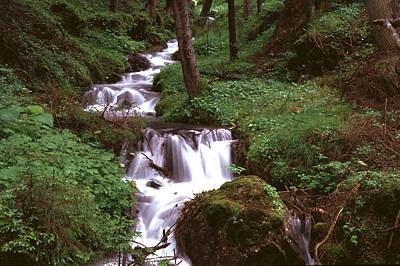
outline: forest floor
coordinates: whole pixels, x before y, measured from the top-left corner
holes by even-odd
[[[161,72],[156,79],[156,88],[161,91],[161,101],[157,107],[161,118],[169,122],[186,122],[229,127],[239,141],[235,150],[235,164],[231,167],[235,175],[255,174],[277,188],[286,205],[300,210],[302,215],[314,216],[313,245],[321,241],[334,228],[327,242],[321,247],[319,260],[325,263],[399,263],[400,231],[393,228],[400,208],[400,116],[397,99],[391,98],[373,101],[363,85],[353,86],[359,70],[365,68],[365,62],[375,55],[363,1],[336,1],[333,10],[318,16],[305,26],[305,31],[288,49],[273,55],[265,46],[273,37],[276,27],[277,14],[283,6],[283,0],[270,0],[265,3],[263,13],[244,20],[238,11],[238,32],[239,56],[236,61],[229,60],[226,1],[216,1],[211,15],[216,19],[204,28],[196,28],[195,45],[202,78],[200,95],[191,101],[187,98],[179,65],[172,65]],[[0,220],[9,222],[0,224],[1,261],[16,265],[35,260],[79,264],[102,257],[107,253],[127,249],[127,240],[131,237],[129,228],[131,224],[122,213],[133,204],[133,187],[120,181],[121,174],[116,156],[106,149],[119,153],[121,140],[127,136],[134,138],[136,132],[107,122],[82,110],[82,96],[87,87],[96,83],[111,82],[127,70],[127,55],[154,47],[173,36],[172,20],[160,6],[163,22],[160,26],[152,22],[138,1],[121,1],[121,10],[115,14],[109,12],[109,1],[47,0],[5,0],[0,5],[0,119]],[[19,262],[14,254],[22,254]],[[65,176],[70,177],[71,182],[65,182]]]
[[[398,231],[394,242],[386,249],[381,248],[394,240],[392,231],[384,231],[396,224],[396,217],[400,208],[400,115],[396,98],[390,97],[386,99],[371,96],[362,84],[357,86],[353,81],[368,59],[373,56],[373,45],[364,4],[356,1],[350,4],[338,4],[329,12],[322,14],[306,25],[305,30],[290,47],[277,54],[271,54],[266,48],[268,43],[273,37],[277,18],[273,14],[282,7],[283,1],[269,1],[264,13],[245,20],[238,8],[238,38],[239,58],[234,61],[229,60],[227,18],[224,6],[215,5],[212,15],[216,19],[208,25],[196,30],[195,44],[202,81],[202,92],[193,100],[188,99],[184,89],[179,65],[170,66],[161,72],[156,81],[156,85],[161,92],[161,101],[158,106],[158,112],[164,120],[195,123],[220,125],[231,128],[239,142],[235,151],[235,174],[256,174],[282,191],[291,191],[289,205],[297,201],[303,215],[315,215],[314,244],[323,238],[332,224],[336,225],[333,238],[324,245],[319,259],[324,263],[398,263],[400,258],[394,247],[399,245]],[[346,209],[338,222],[334,219],[340,208]],[[325,210],[323,214],[313,214],[315,209]]]

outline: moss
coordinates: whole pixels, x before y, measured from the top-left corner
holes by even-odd
[[[270,198],[263,189],[265,182],[256,176],[243,176],[225,184],[218,190],[202,193],[186,205],[183,211],[184,215],[178,220],[176,231],[177,244],[183,252],[188,255],[192,262],[196,265],[214,265],[223,264],[244,265],[259,253],[264,254],[264,258],[251,265],[268,265],[276,263],[283,264],[287,263],[280,252],[271,242],[275,243],[288,252],[290,257],[292,251],[288,246],[284,236],[283,217],[277,213]]]
[[[333,243],[325,245],[323,249],[327,256],[332,257],[333,257],[338,260],[342,259],[346,256],[346,252],[345,248],[340,244]]]

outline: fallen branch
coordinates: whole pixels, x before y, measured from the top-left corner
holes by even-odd
[[[398,48],[400,48],[400,37],[396,29],[394,28],[400,25],[400,19],[379,19],[377,20],[373,20],[374,24],[380,25],[387,29],[391,34],[393,38],[393,39],[396,43]]]
[[[398,226],[394,226],[389,228],[384,231],[387,233],[388,233],[392,231],[394,231],[400,229],[400,225],[396,225]]]
[[[169,171],[167,169],[160,166],[154,163],[155,162],[144,153],[141,154],[146,157],[146,158],[149,162],[149,166],[155,170],[161,175],[165,177],[168,177],[169,175]]]
[[[329,239],[331,235],[342,212],[344,208],[342,207],[338,212],[335,217],[335,218],[332,223],[329,229],[327,234],[324,238],[323,240],[316,244],[314,251],[315,255],[315,260],[316,258],[317,265],[321,265],[321,263],[319,259],[318,252],[319,252],[319,248]]]
[[[174,231],[175,223],[168,229],[163,231],[163,234],[160,240],[155,246],[151,247],[146,247],[145,245],[135,241],[133,241],[137,244],[141,245],[143,247],[135,247],[134,250],[138,252],[140,255],[135,257],[133,254],[134,260],[127,265],[129,266],[136,265],[143,265],[145,261],[150,262],[156,260],[162,260],[166,259],[171,260],[175,260],[178,258],[176,255],[172,256],[159,257],[154,253],[159,250],[164,249],[170,245],[172,243],[168,243],[168,238]],[[150,255],[155,255],[158,257],[156,258],[146,258]]]

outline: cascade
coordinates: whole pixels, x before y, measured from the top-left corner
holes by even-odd
[[[143,138],[139,141],[137,150],[125,164],[128,165],[126,180],[134,180],[138,189],[137,198],[137,231],[141,233],[141,237],[134,240],[148,247],[155,246],[163,236],[163,233],[174,225],[185,202],[195,197],[197,193],[218,188],[224,183],[232,179],[228,169],[231,162],[231,150],[232,136],[230,130],[193,127],[178,128],[174,125],[158,122],[163,127],[144,129]],[[164,67],[173,63],[171,56],[178,48],[176,41],[170,41],[167,48],[163,51],[144,55],[151,63],[151,67],[147,70],[127,74],[121,77],[121,81],[115,84],[93,85],[85,95],[86,103],[86,111],[100,112],[108,119],[125,116],[129,108],[129,115],[139,115],[146,119],[157,119],[155,107],[160,98],[159,93],[151,91],[154,76]],[[173,234],[168,239],[169,246],[156,252],[155,260],[157,257],[169,258],[180,251],[176,250]],[[180,265],[190,265],[190,261],[185,257]]]

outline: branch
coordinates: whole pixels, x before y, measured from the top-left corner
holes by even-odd
[[[393,38],[396,43],[398,48],[400,48],[400,38],[398,33],[396,29],[395,30],[396,25],[400,23],[400,19],[380,19],[372,21],[375,24],[380,25],[386,28],[391,33]]]
[[[160,174],[165,177],[168,177],[169,175],[169,171],[165,168],[162,167],[154,163],[155,162],[144,153],[141,153],[142,155],[146,157],[149,162],[149,166],[155,170]]]
[[[400,18],[395,18],[397,19],[378,19],[373,21],[373,23],[378,24],[376,25],[381,25],[383,26],[386,22],[387,21],[394,27],[400,27]]]
[[[314,250],[315,252],[315,256],[317,263],[317,265],[321,265],[320,261],[319,260],[318,253],[319,249],[329,238],[332,233],[339,218],[341,213],[342,212],[344,208],[342,207],[338,212],[334,220],[331,225],[327,234],[321,242],[317,243]]]

